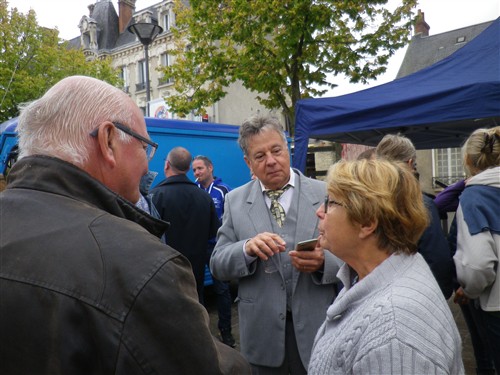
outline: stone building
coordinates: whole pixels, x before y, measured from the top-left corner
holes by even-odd
[[[136,0],[118,0],[118,14],[111,0],[96,0],[95,4],[89,5],[89,14],[82,16],[79,22],[80,35],[69,41],[70,47],[75,48],[81,48],[88,59],[108,57],[112,58],[112,64],[119,72],[124,83],[123,90],[128,94],[146,114],[146,72],[144,48],[135,35],[127,30],[128,26],[134,23],[143,22],[153,23],[162,27],[163,32],[159,34],[149,47],[150,105],[150,117],[175,117],[164,103],[163,98],[170,96],[173,92],[173,82],[163,78],[157,68],[173,63],[172,57],[168,52],[174,48],[174,43],[171,28],[175,23],[174,4],[173,0],[161,1],[147,8],[139,10],[135,9]],[[206,110],[209,122],[239,124],[247,117],[253,114],[270,112],[254,98],[258,95],[244,88],[241,83],[236,82],[227,88],[227,96]],[[202,120],[191,114],[187,119],[196,120]]]

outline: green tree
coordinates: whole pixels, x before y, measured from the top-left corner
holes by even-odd
[[[321,96],[336,85],[327,79],[343,73],[353,82],[366,82],[385,72],[388,58],[407,43],[412,23],[412,9],[416,6],[417,0],[401,0],[396,8],[389,10],[387,6],[388,0],[190,0],[176,0],[175,50],[170,52],[176,56],[174,64],[163,69],[166,78],[174,78],[176,94],[165,99],[174,112],[187,113],[192,110],[199,112],[226,95],[225,89],[230,83],[240,80],[246,88],[265,95],[257,97],[261,104],[271,109],[281,108],[289,126],[289,131],[293,131],[295,102],[303,98]]]
[[[49,29],[42,27],[37,24],[35,11],[30,11],[26,14],[20,13],[15,7],[10,11],[6,0],[0,0],[0,123],[19,114],[19,104],[33,100],[43,95],[46,90],[63,78],[72,75],[86,75],[102,79],[114,85],[119,83],[118,73],[113,70],[110,59],[97,59],[93,61],[87,61],[82,51],[68,48],[68,44],[59,39],[57,30]]]

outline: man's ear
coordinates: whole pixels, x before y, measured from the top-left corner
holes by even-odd
[[[168,158],[165,162],[164,167],[164,173],[166,176],[167,171],[170,167],[170,161],[169,163]]]
[[[116,166],[116,155],[117,145],[120,141],[118,138],[117,129],[113,126],[111,122],[107,122],[99,127],[98,136],[98,143],[102,158],[107,165],[112,168]]]
[[[246,155],[244,155],[244,160],[250,170],[252,170],[250,161]]]
[[[359,235],[361,239],[367,238],[368,237],[374,233],[378,226],[378,220],[374,219],[372,221],[366,222],[360,225],[360,230]]]

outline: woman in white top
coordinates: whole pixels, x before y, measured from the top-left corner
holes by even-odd
[[[473,132],[462,148],[464,164],[471,177],[467,179],[465,188],[460,197],[460,202],[456,213],[457,227],[457,250],[454,258],[458,280],[462,287],[457,292],[457,300],[462,296],[475,300],[484,329],[483,334],[486,338],[489,345],[490,353],[493,358],[497,374],[500,373],[500,262],[500,125],[491,129],[479,129]]]

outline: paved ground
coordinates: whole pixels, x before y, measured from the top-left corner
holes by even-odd
[[[463,352],[462,352],[466,375],[475,375],[475,361],[473,351],[471,345],[470,336],[460,310],[456,304],[452,303],[452,297],[449,301],[449,305],[458,327],[462,339],[463,347]],[[216,296],[211,287],[207,287],[205,291],[205,299],[207,303],[207,307],[210,317],[210,324],[212,333],[217,337],[219,337],[219,333],[217,327],[217,313],[215,301],[216,301]],[[233,303],[232,312],[232,319],[233,335],[235,338],[237,344],[236,349],[239,349],[239,337],[238,322],[237,305]],[[232,292],[234,297],[236,297],[236,286],[232,284]]]

